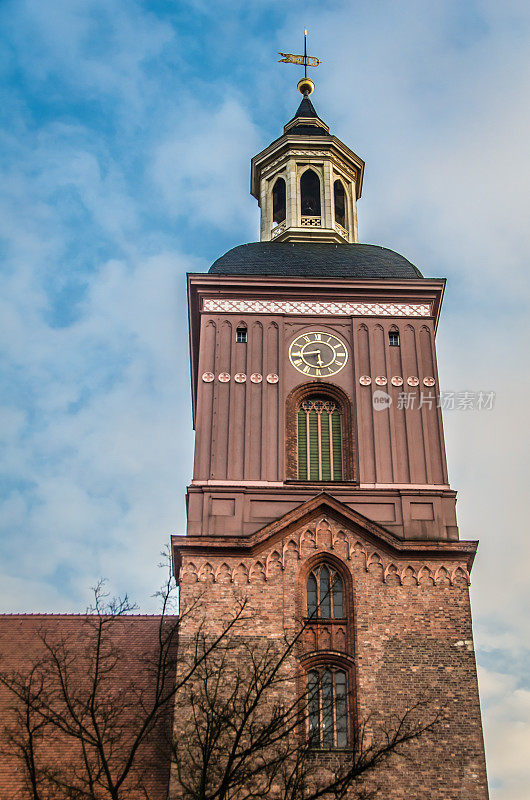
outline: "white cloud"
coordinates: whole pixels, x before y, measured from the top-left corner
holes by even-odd
[[[49,0],[45,4],[37,0],[24,0],[20,3],[12,3],[7,25],[17,52],[21,54],[20,65],[32,81],[40,84],[58,77],[85,98],[99,100],[101,95],[112,94],[120,106],[120,111],[128,116],[137,112],[145,103],[144,91],[148,83],[143,68],[146,62],[158,56],[176,38],[173,28],[145,9],[145,4],[132,0]],[[31,58],[24,57],[31,46]]]
[[[62,607],[87,600],[86,589],[101,573],[113,578],[115,588],[138,592],[143,600],[156,583],[156,565],[159,550],[183,517],[182,497],[191,466],[181,455],[182,448],[191,451],[191,420],[188,413],[187,344],[180,334],[178,322],[184,315],[182,283],[183,260],[171,253],[128,265],[109,263],[93,279],[79,320],[66,328],[53,329],[36,313],[32,314],[32,339],[38,339],[38,347],[28,346],[24,365],[26,385],[39,393],[31,412],[39,417],[39,424],[33,427],[19,411],[7,408],[3,454],[15,487],[7,500],[3,517],[4,535],[4,567],[11,576],[3,602],[5,608],[26,610],[36,596],[26,594],[27,575],[31,573],[42,586],[47,580],[50,589],[41,592],[37,609],[46,609],[57,602],[56,581],[62,580],[61,570],[66,572]],[[25,332],[24,319],[17,319],[12,331]]]
[[[153,178],[164,196],[169,211],[176,216],[185,216],[199,228],[206,225],[215,229],[237,228],[243,234],[254,227],[255,209],[248,199],[248,175],[250,158],[258,147],[258,133],[250,118],[249,111],[235,98],[228,98],[205,109],[194,102],[189,102],[169,127],[167,139],[158,146],[154,157]]]
[[[496,800],[525,800],[528,796],[528,753],[530,749],[530,691],[517,686],[513,676],[481,669],[479,673],[481,691],[486,700],[486,706],[483,716],[487,749],[486,751],[490,776],[494,776],[496,785],[495,796]]]

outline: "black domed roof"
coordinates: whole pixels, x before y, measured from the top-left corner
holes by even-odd
[[[288,242],[256,242],[238,246],[230,250],[214,262],[208,273],[243,275],[303,276],[329,278],[341,277],[365,279],[378,278],[393,278],[412,279],[423,278],[421,272],[403,256],[389,249],[377,245],[363,244],[295,243]]]

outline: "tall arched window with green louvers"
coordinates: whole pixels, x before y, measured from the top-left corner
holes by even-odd
[[[323,481],[341,481],[343,477],[342,450],[342,419],[341,410],[337,403],[326,397],[315,396],[302,400],[298,409],[298,479],[302,480]]]

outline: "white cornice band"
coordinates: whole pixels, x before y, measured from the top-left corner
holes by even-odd
[[[335,301],[331,302],[322,302],[299,300],[283,300],[211,298],[203,300],[203,311],[207,312],[259,314],[276,314],[321,316],[362,316],[413,317],[432,317],[431,303],[382,303],[348,302]]]

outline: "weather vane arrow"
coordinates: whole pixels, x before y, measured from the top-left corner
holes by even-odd
[[[316,67],[322,63],[321,60],[315,57],[307,55],[307,28],[304,31],[304,55],[297,55],[288,53],[278,52],[282,57],[279,61],[279,63],[290,63],[302,65],[304,66],[304,77],[307,78],[307,66]]]

